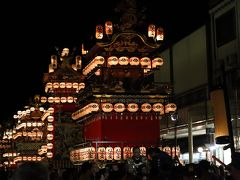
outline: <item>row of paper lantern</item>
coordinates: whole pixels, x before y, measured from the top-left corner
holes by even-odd
[[[145,103],[141,105],[141,111],[144,112],[149,112],[151,111],[160,113],[160,115],[163,115],[167,113],[176,111],[177,109],[177,108],[176,104],[172,103],[167,103],[169,104],[164,105],[161,103],[156,103],[152,105],[148,103]],[[113,105],[112,103],[102,103],[101,106],[102,111],[105,112],[112,112],[113,110],[120,113],[125,111],[126,109],[130,112],[137,112],[139,109],[139,105],[136,103],[130,103],[126,105],[123,103],[117,103]],[[90,103],[72,114],[72,119],[76,120],[90,113],[99,111],[100,108],[98,103]]]
[[[44,158],[40,156],[18,156],[14,158],[14,162],[25,161],[40,161]]]
[[[45,92],[48,92],[50,88],[52,91],[52,89],[56,89],[60,88],[62,89],[66,88],[68,89],[72,88],[78,90],[78,91],[85,88],[85,83],[81,82],[82,83],[72,82],[59,82],[61,83],[57,82],[48,82],[47,84],[46,82],[45,88]]]
[[[133,147],[124,147],[122,148],[118,146],[116,147],[110,147],[112,146],[104,147],[97,147],[97,150],[96,148],[92,146],[93,147],[85,147],[73,150],[70,153],[70,160],[73,162],[92,160],[96,160],[94,159],[101,160],[119,160],[123,159],[125,160],[133,155]],[[142,147],[144,146],[140,147],[140,155],[145,156],[146,156],[146,147]]]
[[[115,56],[112,56],[108,58],[108,64],[112,66],[115,65],[127,65],[129,64],[135,66],[139,65],[151,68],[157,68],[158,66],[162,66],[164,62],[162,58],[161,57],[157,57],[151,60],[149,57],[141,57],[143,58],[133,57],[129,58],[125,56],[119,57],[119,58]]]
[[[149,57],[144,57],[140,58],[136,57],[132,57],[130,58],[125,56],[119,57],[119,58],[115,56],[110,56],[112,57],[108,57],[107,61],[108,65],[112,66],[117,65],[127,65],[129,64],[133,66],[137,66],[140,65],[149,69],[153,69],[162,66],[164,62],[162,58],[161,57],[157,57],[151,60]],[[96,56],[83,70],[83,74],[85,75],[89,74],[92,70],[99,66],[103,65],[105,61],[105,58],[101,56]]]
[[[48,102],[49,103],[72,103],[77,101],[77,98],[72,96],[64,97],[51,97],[53,96],[48,97],[42,96],[41,98],[41,102],[44,103]]]

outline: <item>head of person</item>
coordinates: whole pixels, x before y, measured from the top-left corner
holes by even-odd
[[[12,180],[47,180],[49,179],[49,170],[47,165],[42,162],[36,161],[28,161],[26,162],[22,162],[16,169],[13,175]]]
[[[138,147],[133,147],[133,158],[139,158],[140,156],[140,148]]]

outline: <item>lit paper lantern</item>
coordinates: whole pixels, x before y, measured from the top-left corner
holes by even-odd
[[[47,117],[48,121],[49,122],[53,122],[54,121],[54,117],[53,116],[49,116]]]
[[[57,67],[57,56],[56,55],[52,55],[51,58],[51,64],[53,69],[56,69]]]
[[[103,26],[102,25],[98,25],[97,24],[96,29],[95,35],[96,39],[102,39],[103,37]]]
[[[65,82],[61,82],[59,86],[61,88],[65,88],[66,86]]]
[[[76,83],[73,83],[73,88],[78,89],[78,83],[74,82]]]
[[[60,97],[54,97],[54,102],[56,103],[60,103]]]
[[[140,59],[140,62],[141,66],[147,67],[146,66],[148,67],[149,65],[151,68],[151,61],[149,57],[144,57]]]
[[[69,103],[73,103],[73,97],[72,96],[68,96],[67,99],[68,104]]]
[[[47,149],[53,149],[53,143],[47,143]]]
[[[145,103],[141,105],[141,110],[144,112],[149,112],[153,109],[152,108],[151,104],[147,103]]]
[[[105,24],[105,31],[106,35],[111,35],[113,32],[113,26],[111,21],[106,21]]]
[[[129,60],[130,65],[139,65],[140,61],[138,57],[131,57]]]
[[[124,147],[123,150],[123,159],[125,160],[131,157],[132,153],[131,152],[131,148],[129,147]]]
[[[163,104],[159,103],[155,103],[155,105],[154,103],[152,108],[154,112],[160,112],[160,114],[164,114],[164,108]]]
[[[87,148],[86,149],[87,155],[87,159],[90,160],[95,160],[96,156],[96,151],[95,147],[89,147]]]
[[[113,109],[113,105],[110,103],[102,103],[102,107],[101,107],[104,112],[111,112]]]
[[[116,56],[112,56],[108,58],[108,64],[112,66],[113,65],[117,65],[119,62],[118,58]]]
[[[86,88],[85,87],[85,83],[79,83],[79,90]]]
[[[162,27],[158,27],[156,31],[156,40],[159,41],[163,41],[164,39],[164,31]]]
[[[68,82],[67,84],[66,82],[66,88],[72,88],[72,83]]]
[[[59,88],[59,83],[58,82],[54,82],[53,84],[53,88]]]
[[[48,132],[49,131],[53,131],[54,130],[54,126],[52,124],[48,124],[47,127]]]
[[[66,103],[67,102],[67,98],[65,97],[61,97],[61,103]]]
[[[47,152],[47,158],[53,158],[53,153],[51,152]]]
[[[106,147],[106,160],[113,160],[113,148],[111,147]]]
[[[162,58],[158,57],[156,59],[155,57],[152,61],[152,68],[157,68],[158,66],[162,66],[164,62]]]
[[[47,140],[53,140],[53,136],[54,138],[53,134],[47,134]]]
[[[148,27],[148,37],[153,37],[154,39],[155,35],[156,28],[154,24],[150,24]]]
[[[105,147],[98,147],[97,152],[98,156],[98,160],[105,160],[106,158],[106,152]]]
[[[142,156],[146,156],[146,147],[141,146],[140,148],[139,146],[140,152],[141,157]]]
[[[176,104],[172,103],[167,103],[169,104],[165,105],[165,113],[174,112],[178,109],[177,108]]]
[[[114,153],[113,151],[114,159],[115,160],[121,160],[121,148],[119,147],[114,147],[114,151],[113,149]]]
[[[49,103],[53,103],[54,102],[54,98],[52,97],[48,97],[48,101]]]
[[[122,65],[128,65],[129,61],[128,57],[124,56],[122,57],[120,57],[119,60],[119,64]]]
[[[125,109],[125,105],[122,103],[116,103],[114,106],[114,110],[117,112],[123,112]]]
[[[94,112],[93,111],[95,112],[99,110],[99,105],[96,103],[91,103],[87,106],[90,108],[90,112]]]
[[[46,103],[47,101],[47,97],[43,96],[41,98],[41,103]]]
[[[130,105],[129,103],[127,108],[129,112],[134,112],[138,111],[138,104],[134,103],[130,103]]]

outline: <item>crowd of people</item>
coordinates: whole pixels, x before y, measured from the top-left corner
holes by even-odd
[[[133,147],[133,155],[124,162],[112,162],[108,164],[103,168],[99,168],[98,163],[94,161],[85,161],[79,168],[67,169],[64,170],[56,169],[42,162],[23,162],[16,168],[10,176],[3,177],[3,172],[1,175],[0,180],[72,180],[240,180],[240,154],[238,151],[232,155],[232,161],[229,165],[225,167],[221,165],[217,166],[206,160],[202,160],[196,164],[192,163],[183,165],[179,162],[177,158],[174,159],[166,153],[157,148],[149,148],[147,151],[147,156],[140,155],[140,149],[137,147]]]

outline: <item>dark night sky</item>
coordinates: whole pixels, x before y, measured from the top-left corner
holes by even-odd
[[[43,4],[42,1],[16,2],[18,3],[9,2],[2,6],[1,17],[1,77],[2,81],[1,92],[1,111],[0,123],[5,124],[12,119],[17,110],[22,110],[24,105],[28,105],[29,99],[43,91],[43,87],[42,83],[43,73],[48,72],[48,66],[50,62],[50,57],[55,51],[54,47],[75,47],[80,48],[81,44],[90,41],[94,36],[95,26],[98,22],[103,24],[107,19],[113,18],[113,10],[120,0],[104,1],[88,0],[85,2],[81,1],[72,4],[68,1],[57,1],[54,3],[47,3]],[[180,39],[200,27],[205,23],[208,16],[208,11],[207,0],[185,0],[181,1],[167,0],[136,0],[140,4],[144,4],[147,9],[146,11],[147,19],[152,21],[153,23],[161,25],[165,29],[167,41],[176,41]]]

